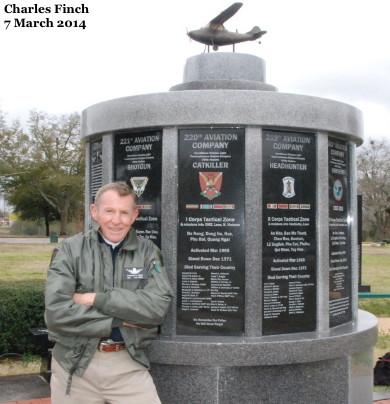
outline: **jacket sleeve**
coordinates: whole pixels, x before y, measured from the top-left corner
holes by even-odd
[[[74,265],[75,260],[72,256],[71,250],[64,240],[54,252],[47,275],[45,294],[45,319],[48,329],[65,335],[74,335],[90,337],[105,337],[110,335],[112,326],[113,318],[94,307],[88,307],[79,304],[75,304],[73,298],[76,288],[75,270]]]
[[[145,261],[148,265],[148,279],[144,281],[141,287],[134,291],[120,288],[115,288],[105,293],[97,293],[94,303],[94,307],[109,316],[120,318],[125,322],[146,327],[154,327],[162,323],[169,309],[173,297],[173,293],[166,272],[165,268],[162,264],[162,259],[160,251],[151,241],[145,255]]]

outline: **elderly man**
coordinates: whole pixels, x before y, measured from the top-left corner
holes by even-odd
[[[52,404],[81,403],[127,403],[138,404],[160,403],[154,384],[148,370],[149,362],[144,350],[156,336],[158,327],[163,321],[169,308],[173,295],[162,261],[160,250],[149,240],[137,236],[132,226],[138,215],[135,193],[125,182],[105,184],[96,194],[95,203],[90,206],[91,215],[95,222],[94,229],[64,240],[55,251],[48,271],[45,300],[46,304],[45,316],[50,338],[54,342],[51,385],[52,395]]]

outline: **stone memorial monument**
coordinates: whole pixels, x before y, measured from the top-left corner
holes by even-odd
[[[373,347],[377,336],[377,319],[369,313],[358,310],[357,213],[355,150],[363,141],[361,112],[352,106],[327,99],[279,92],[265,81],[265,63],[260,57],[237,53],[205,53],[187,59],[184,72],[184,81],[164,93],[131,96],[95,104],[82,112],[82,133],[87,145],[86,205],[91,204],[99,186],[110,181],[125,180],[132,184],[137,193],[140,213],[135,226],[140,235],[150,238],[161,247],[176,297],[158,338],[150,347],[151,371],[163,403],[247,404],[284,402],[306,404],[372,404]]]

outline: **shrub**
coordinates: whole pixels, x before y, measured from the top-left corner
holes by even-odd
[[[24,221],[16,221],[12,224],[11,229],[11,234],[14,235],[36,236],[39,235],[44,234],[43,231],[44,230],[40,231],[40,227],[38,223],[34,222]]]
[[[45,350],[33,342],[32,333],[28,330],[31,328],[45,328],[44,317],[44,280],[12,281],[0,281],[0,355],[9,353],[28,354],[38,354]]]

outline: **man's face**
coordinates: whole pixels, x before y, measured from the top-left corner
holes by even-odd
[[[114,243],[120,242],[127,234],[138,215],[138,210],[135,209],[133,197],[131,195],[121,196],[114,190],[108,190],[101,195],[100,202],[96,205],[92,204],[90,207],[91,216],[100,226],[100,232],[106,239]]]

